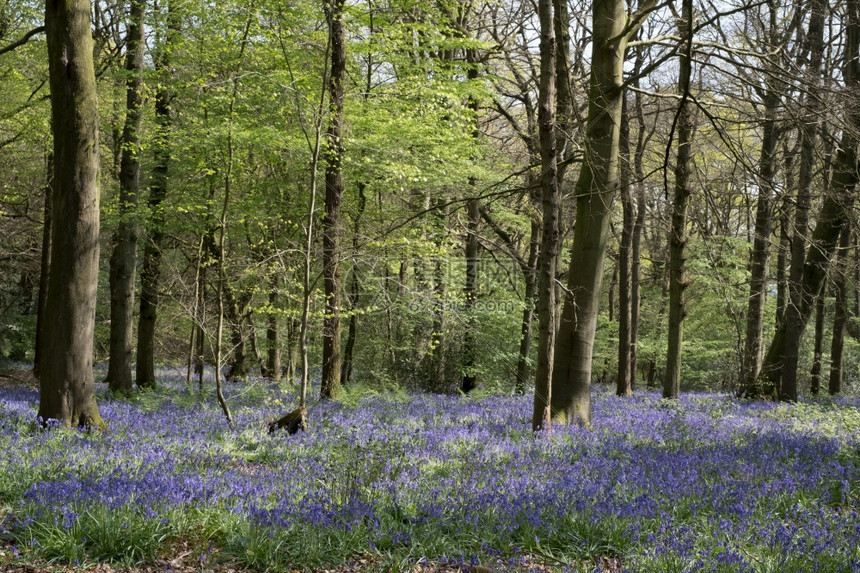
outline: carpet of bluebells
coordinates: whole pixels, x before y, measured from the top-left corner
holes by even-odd
[[[352,390],[343,402],[314,403],[310,408],[308,433],[267,435],[266,423],[296,406],[295,388],[253,381],[226,388],[237,425],[228,428],[213,396],[184,389],[177,375],[164,374],[159,390],[128,399],[114,399],[99,391],[100,411],[109,428],[101,433],[34,429],[38,392],[0,387],[0,545],[9,560],[41,559],[77,564],[101,561],[141,562],[165,551],[179,539],[193,539],[200,548],[201,565],[215,552],[258,570],[285,570],[333,565],[359,555],[373,555],[379,568],[407,571],[423,560],[492,564],[493,570],[515,570],[536,559],[558,571],[599,571],[607,561],[625,571],[785,571],[860,572],[860,399],[848,398],[807,401],[793,405],[739,401],[717,394],[687,394],[671,403],[648,391],[619,399],[602,387],[593,389],[593,428],[555,427],[551,436],[534,436],[530,430],[530,397],[446,396]]]

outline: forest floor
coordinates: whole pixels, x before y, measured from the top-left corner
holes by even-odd
[[[347,388],[340,401],[310,401],[307,432],[267,434],[267,422],[296,407],[296,387],[256,380],[225,386],[235,425],[227,425],[211,388],[186,388],[182,374],[164,369],[158,389],[123,398],[109,395],[103,383],[97,383],[98,405],[108,429],[93,433],[62,429],[41,432],[33,426],[39,398],[36,384],[27,371],[0,376],[0,573],[114,573],[279,571],[283,573],[514,573],[706,571],[860,571],[860,397],[807,398],[796,404],[744,401],[722,394],[686,393],[670,402],[647,390],[622,399],[601,385],[592,388],[593,427],[558,426],[547,436],[530,432],[530,397],[490,395],[446,396],[355,386]]]

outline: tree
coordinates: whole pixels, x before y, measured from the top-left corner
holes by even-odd
[[[776,153],[779,136],[777,121],[777,113],[782,100],[779,86],[778,63],[770,56],[763,64],[767,71],[762,96],[764,110],[763,115],[762,140],[760,156],[758,163],[758,187],[755,226],[755,237],[750,259],[751,270],[744,357],[741,387],[748,390],[753,387],[760,370],[762,356],[761,352],[771,234],[772,204],[776,163]],[[782,44],[777,34],[777,7],[771,3],[769,13],[769,27],[763,44],[767,46]]]
[[[784,322],[779,325],[763,362],[761,378],[766,389],[774,389],[781,401],[797,401],[797,367],[799,342],[812,311],[814,301],[823,286],[829,264],[844,226],[848,224],[850,211],[854,202],[855,190],[858,180],[857,149],[860,126],[860,108],[857,104],[856,97],[860,76],[860,1],[846,0],[846,36],[843,75],[846,88],[844,98],[843,131],[817,223],[811,237],[800,277],[792,281],[796,290],[789,298]]]
[[[170,159],[170,134],[172,123],[171,108],[172,92],[170,83],[172,53],[180,27],[177,0],[169,0],[165,38],[154,57],[155,69],[160,78],[155,96],[155,135],[153,139],[154,163],[150,183],[148,200],[149,218],[147,223],[140,282],[141,282],[137,336],[136,363],[136,383],[138,387],[153,387],[155,383],[155,330],[159,297],[159,283],[161,268],[162,248],[165,232],[164,203],[167,193]],[[192,338],[191,347],[195,346]],[[195,280],[195,287],[199,286]]]
[[[142,78],[145,46],[144,37],[144,0],[133,0],[126,41],[126,116],[122,136],[122,155],[120,167],[119,225],[114,237],[114,248],[110,260],[110,291],[111,297],[110,350],[107,380],[112,391],[130,393],[133,389],[131,370],[133,335],[133,306],[137,253],[137,217],[136,210],[140,188],[140,131],[142,120]]]
[[[836,254],[834,287],[836,291],[836,296],[830,359],[830,368],[828,390],[832,396],[843,391],[843,369],[844,337],[848,320],[847,271],[848,251],[851,246],[851,230],[847,226],[842,230],[838,250]]]
[[[46,3],[45,26],[48,49],[52,117],[54,132],[53,218],[49,281],[45,310],[44,352],[41,357],[39,417],[43,420],[56,419],[67,425],[95,427],[104,425],[95,400],[92,359],[99,249],[99,127],[89,0],[69,0]]]
[[[542,213],[541,240],[538,259],[538,297],[537,312],[539,321],[538,352],[533,408],[532,427],[534,431],[549,431],[551,423],[552,382],[556,332],[556,314],[555,285],[560,237],[560,221],[561,197],[557,175],[558,165],[556,130],[556,70],[557,47],[554,24],[554,8],[551,0],[541,0],[538,6],[538,14],[540,22],[540,69],[538,115],[541,164],[542,169],[540,178]]]
[[[326,162],[325,187],[325,216],[323,222],[323,272],[325,303],[325,312],[323,330],[323,357],[321,397],[337,399],[340,393],[341,360],[340,321],[341,290],[340,269],[342,223],[341,218],[341,206],[344,190],[342,166],[343,148],[344,86],[346,79],[346,36],[343,18],[344,0],[325,0],[324,7],[329,26],[331,50],[331,69],[329,79],[329,96],[330,118],[325,155]]]
[[[592,59],[583,162],[576,185],[576,221],[566,292],[555,350],[556,361],[552,375],[552,418],[562,423],[591,424],[590,384],[593,347],[603,275],[603,263],[613,203],[619,185],[619,160],[620,120],[624,92],[623,67],[627,44],[655,3],[650,0],[644,1],[633,15],[627,15],[623,0],[598,0],[592,6]]]
[[[693,48],[693,9],[692,0],[683,0],[679,24],[682,40],[685,44],[680,57],[678,87],[680,102],[676,117],[678,146],[674,173],[675,177],[673,206],[669,244],[670,259],[669,272],[669,307],[667,360],[663,391],[663,398],[678,398],[680,390],[681,366],[681,348],[683,340],[683,324],[687,312],[685,294],[688,284],[686,264],[688,256],[687,252],[689,237],[687,227],[687,213],[691,191],[690,179],[692,167],[693,111],[691,104],[690,84],[692,72]]]

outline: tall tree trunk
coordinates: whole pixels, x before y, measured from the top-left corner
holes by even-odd
[[[618,368],[615,393],[619,396],[630,396],[632,391],[630,361],[631,353],[631,323],[632,309],[631,256],[635,219],[631,180],[630,132],[628,108],[625,97],[622,108],[620,140],[621,178],[622,229],[619,247],[618,267],[619,279],[618,346]]]
[[[535,310],[534,306],[537,283],[537,264],[540,240],[541,222],[536,218],[532,216],[529,246],[529,252],[526,269],[523,269],[525,286],[524,303],[520,333],[520,343],[518,355],[515,391],[518,395],[524,394],[529,378],[529,360],[531,351],[532,333],[532,327]]]
[[[825,304],[825,289],[817,296],[815,304],[815,324],[814,347],[813,364],[811,369],[810,390],[813,395],[819,394],[820,388],[820,379],[822,370]]]
[[[843,384],[843,360],[844,338],[848,316],[847,275],[847,268],[848,250],[851,245],[851,228],[847,225],[842,231],[838,250],[836,256],[835,271],[835,285],[836,295],[830,361],[830,369],[828,391],[832,395],[842,392]]]
[[[145,45],[144,38],[144,0],[132,0],[126,47],[126,114],[122,137],[122,152],[119,175],[120,190],[118,211],[120,219],[114,238],[113,252],[110,259],[110,314],[109,363],[107,375],[110,391],[132,393],[133,385],[131,366],[133,346],[133,309],[137,252],[137,206],[140,189],[140,131],[142,116],[142,77]]]
[[[476,388],[478,384],[476,369],[477,350],[475,333],[477,326],[475,314],[478,294],[479,246],[480,206],[477,197],[477,179],[470,176],[469,189],[473,197],[466,202],[467,227],[464,249],[465,261],[465,282],[463,291],[465,307],[465,329],[463,338],[461,391],[467,393]],[[477,50],[470,48],[466,50],[466,59],[469,66],[467,70],[467,81],[474,82],[479,75]],[[474,115],[473,122],[472,137],[476,145],[481,136],[477,123],[477,117],[479,109],[478,100],[469,96],[468,107]]]
[[[40,399],[38,415],[41,420],[55,419],[66,425],[104,426],[95,399],[92,364],[99,253],[99,124],[89,0],[68,0],[64,2],[46,2],[45,23],[49,64],[52,122],[54,132],[53,223],[51,233],[51,263],[45,309],[44,351],[40,361]]]
[[[353,264],[350,283],[350,291],[348,298],[350,313],[347,340],[344,351],[341,379],[344,384],[349,384],[352,378],[353,368],[353,355],[357,332],[357,325],[360,283],[357,264]],[[357,256],[359,249],[359,235],[361,222],[366,206],[365,184],[359,181],[358,188],[358,207],[353,226],[353,239],[352,243],[353,253]]]
[[[646,145],[644,111],[641,92],[635,92],[634,97],[638,130],[636,146],[633,159],[633,175],[635,179],[636,201],[636,215],[631,242],[631,307],[630,330],[630,387],[632,392],[635,386],[638,358],[638,345],[641,301],[640,288],[641,262],[641,239],[643,231],[646,211],[645,190],[644,157]],[[637,55],[634,73],[641,68],[642,53],[640,49]],[[634,86],[639,87],[638,79],[634,81]]]
[[[554,28],[554,9],[552,0],[539,0],[538,13],[540,24],[540,63],[538,120],[541,162],[541,179],[542,228],[538,262],[538,296],[537,311],[539,322],[538,347],[532,425],[534,431],[551,431],[551,422],[552,381],[554,364],[557,307],[555,282],[560,244],[560,222],[561,196],[557,174],[556,107],[556,68],[557,46]]]
[[[629,37],[637,31],[638,25],[630,23],[623,0],[603,0],[592,5],[593,17],[592,33],[593,43],[588,112],[585,134],[585,154],[576,187],[576,218],[568,284],[555,350],[556,361],[552,374],[552,416],[562,423],[576,422],[589,425],[591,421],[590,389],[593,346],[599,306],[605,248],[619,176],[618,162],[624,57]],[[647,0],[639,10],[649,11],[654,2]],[[639,15],[634,15],[632,22],[642,21]]]
[[[154,151],[154,165],[149,187],[148,208],[151,216],[147,226],[147,239],[144,247],[141,274],[140,302],[137,335],[136,368],[136,383],[139,388],[155,387],[155,331],[159,298],[159,287],[165,219],[162,203],[166,199],[170,163],[171,104],[172,95],[168,87],[170,83],[169,78],[161,78],[155,96],[155,118],[156,130],[153,143]],[[156,71],[160,76],[171,75],[171,54],[180,30],[180,17],[175,5],[177,0],[168,0],[167,30],[164,45],[160,47],[154,61]],[[199,346],[203,344],[202,327],[197,334]]]
[[[789,270],[788,297],[783,324],[776,333],[763,365],[764,393],[775,394],[782,400],[793,401],[797,399],[797,364],[801,338],[813,306],[812,302],[821,290],[831,256],[846,220],[846,200],[853,200],[852,192],[856,179],[856,151],[853,146],[857,138],[847,130],[843,135],[843,145],[850,144],[852,149],[840,149],[821,213],[812,236],[809,252],[805,252],[815,155],[815,143],[820,121],[816,108],[815,87],[819,85],[823,50],[823,28],[827,5],[824,0],[818,0],[812,5],[808,34],[810,45],[810,60],[807,92],[804,97],[805,120],[800,127],[801,147],[794,229],[791,246],[791,262]],[[846,85],[856,89],[856,80],[851,63],[847,63],[845,73]],[[856,57],[858,46],[849,41],[846,47],[847,60]],[[849,31],[849,39],[856,42]]]
[[[282,375],[279,320],[278,321],[279,291],[279,282],[277,274],[273,274],[271,278],[271,282],[269,294],[269,303],[270,311],[267,316],[267,325],[266,334],[267,346],[266,377],[274,381],[280,380]]]
[[[758,187],[755,227],[755,237],[750,259],[751,274],[747,313],[746,333],[741,384],[746,389],[754,386],[761,367],[764,314],[767,289],[771,231],[771,201],[773,194],[773,185],[775,156],[778,140],[778,133],[776,127],[776,116],[781,101],[773,80],[774,76],[770,75],[767,82],[764,103],[764,120],[762,142],[759,162]]]
[[[796,370],[799,341],[812,309],[812,303],[821,289],[826,276],[827,269],[843,227],[848,224],[850,209],[854,200],[854,191],[858,181],[857,164],[857,133],[860,128],[860,110],[856,100],[860,75],[860,17],[858,0],[848,0],[847,5],[848,16],[845,67],[845,113],[848,126],[843,132],[840,144],[833,163],[833,170],[815,229],[812,235],[796,296],[787,307],[785,323],[777,331],[766,355],[762,370],[766,385],[779,389],[779,396],[781,400],[792,401],[797,400]]]
[[[479,201],[473,198],[467,201],[467,234],[465,244],[465,263],[466,261],[464,295],[466,321],[463,342],[463,373],[460,390],[467,393],[476,388],[478,383],[475,368],[477,353],[475,334],[476,325],[475,314],[477,299],[479,256],[478,228],[480,222]]]
[[[780,198],[779,220],[780,230],[776,270],[777,293],[775,322],[777,326],[784,320],[784,312],[788,290],[788,255],[791,249],[791,237],[790,233],[791,219],[791,205],[793,201],[791,194],[796,187],[794,163],[798,145],[790,146],[787,140],[783,140],[784,188]],[[759,349],[762,356],[764,347],[762,343]],[[759,369],[761,365],[761,358],[759,358]]]
[[[331,54],[331,71],[329,79],[329,95],[330,121],[325,159],[326,163],[325,216],[323,222],[323,270],[325,305],[323,332],[323,356],[321,394],[322,398],[338,399],[341,389],[341,351],[340,326],[341,286],[340,282],[341,232],[341,205],[344,189],[342,166],[343,149],[344,85],[346,78],[346,38],[343,18],[344,0],[324,0],[324,7],[330,30]]]
[[[687,228],[687,212],[691,190],[690,180],[692,168],[693,110],[689,100],[692,70],[693,20],[693,0],[683,0],[679,28],[680,34],[685,44],[679,59],[679,74],[678,89],[681,97],[677,118],[677,137],[678,145],[675,169],[673,208],[669,241],[670,262],[669,267],[669,305],[667,358],[662,397],[678,399],[680,391],[683,326],[686,315],[686,291],[688,284],[686,264],[689,236]]]
[[[44,347],[45,325],[47,321],[45,305],[47,297],[50,267],[52,220],[52,206],[54,169],[53,154],[49,153],[47,157],[47,166],[46,183],[44,189],[43,223],[42,236],[42,242],[40,258],[40,276],[38,296],[38,304],[34,358],[33,375],[36,379],[40,379],[40,364]]]

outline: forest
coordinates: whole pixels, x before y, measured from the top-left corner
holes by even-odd
[[[0,0],[0,569],[291,571],[860,571],[860,227],[854,205],[860,174],[860,0],[290,0]]]

